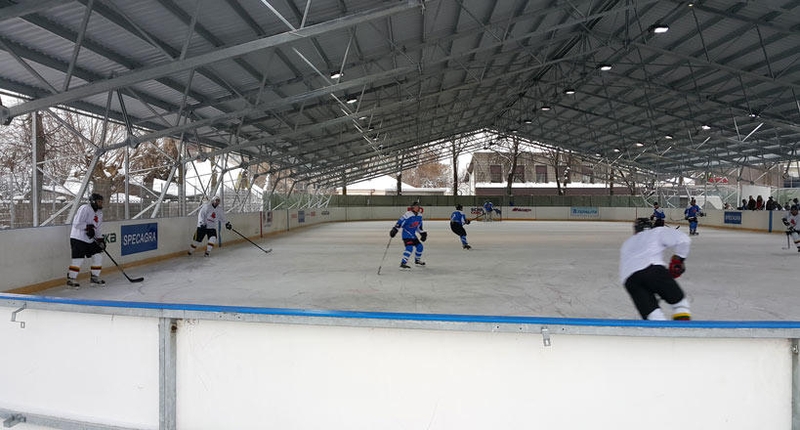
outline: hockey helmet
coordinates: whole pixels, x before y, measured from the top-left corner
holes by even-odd
[[[459,204],[456,204],[455,209],[461,211],[459,210],[463,210],[463,205]]]
[[[793,205],[790,207],[790,211],[796,211],[800,210],[800,206],[797,205]]]
[[[637,218],[635,221],[634,225],[634,229],[635,233],[638,233],[646,229],[650,229],[654,228],[649,218]]]
[[[89,202],[93,204],[94,204],[98,201],[102,201],[104,200],[103,196],[97,193],[92,193],[89,198]]]
[[[654,207],[658,207],[659,206],[659,202],[654,202],[653,205]]]

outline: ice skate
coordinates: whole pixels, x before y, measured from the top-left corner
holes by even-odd
[[[471,246],[468,244],[464,244],[463,247],[463,249],[467,250],[471,249]]]
[[[103,287],[105,286],[106,282],[98,276],[92,275],[90,279],[90,283],[92,286]]]
[[[205,252],[204,255],[204,257],[208,257],[210,256],[209,252]]]
[[[410,269],[411,267],[405,262],[401,262],[400,267],[402,269]]]
[[[66,285],[67,288],[70,289],[76,290],[80,289],[80,285],[77,281],[70,278],[67,278]]]
[[[423,266],[427,264],[420,259],[416,259],[415,262],[416,265],[420,265]]]

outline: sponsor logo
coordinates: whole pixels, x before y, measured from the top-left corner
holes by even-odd
[[[298,212],[298,222],[300,223],[304,223],[305,221],[305,211],[301,210],[299,211]]]
[[[148,224],[126,225],[121,226],[121,256],[148,251],[157,249],[158,245],[158,223],[146,223]]]
[[[725,213],[724,211],[724,223],[727,224],[741,224],[742,222],[742,213],[740,212],[730,212],[726,211]]]
[[[596,207],[570,207],[570,217],[582,217],[599,218],[599,209]]]
[[[321,215],[325,216],[330,215],[330,212],[326,210],[322,210],[324,211],[321,211]]]
[[[533,210],[530,208],[523,208],[515,207],[511,210],[514,212],[530,212]]]

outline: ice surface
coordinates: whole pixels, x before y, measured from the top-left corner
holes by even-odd
[[[623,286],[618,282],[619,247],[632,232],[632,223],[537,221],[474,222],[466,227],[472,250],[464,250],[446,221],[424,221],[429,234],[423,257],[428,266],[398,269],[403,248],[399,235],[391,241],[384,261],[392,221],[328,223],[255,240],[263,248],[274,248],[268,255],[246,241],[214,249],[210,258],[203,257],[201,248],[194,255],[169,259],[155,264],[125,268],[130,277],[145,276],[143,283],[129,283],[119,272],[107,271],[107,288],[84,287],[76,292],[59,287],[44,291],[41,295],[129,301],[228,305],[282,308],[452,314],[638,319],[638,315]],[[707,228],[701,224],[693,239],[686,272],[678,281],[691,301],[693,317],[697,320],[800,320],[800,287],[793,275],[800,262],[800,254],[793,245],[786,250],[786,235]],[[223,239],[233,238],[225,230]],[[114,266],[107,258],[104,267]],[[376,273],[382,262],[381,275]]]

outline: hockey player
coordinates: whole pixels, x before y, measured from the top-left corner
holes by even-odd
[[[68,269],[66,285],[70,289],[79,289],[80,285],[77,280],[84,258],[91,258],[90,275],[90,284],[96,286],[105,286],[105,281],[100,278],[102,266],[102,253],[105,248],[105,242],[102,234],[103,210],[104,199],[102,195],[94,193],[89,197],[89,203],[80,206],[73,219],[70,233],[71,263]]]
[[[626,240],[621,247],[619,273],[620,279],[631,297],[642,318],[648,320],[667,320],[659,305],[659,298],[664,300],[672,307],[672,320],[691,320],[689,304],[683,291],[675,280],[685,271],[684,259],[688,256],[691,242],[689,236],[675,229],[653,228],[648,218],[637,218],[634,225],[634,235]],[[667,269],[663,259],[664,250],[671,250],[673,254]]]
[[[460,203],[455,206],[456,210],[451,214],[450,221],[450,228],[456,235],[460,237],[463,249],[469,250],[471,247],[468,243],[466,238],[467,234],[463,226],[466,224],[470,224],[470,220],[466,219],[465,215],[462,211],[463,207]]]
[[[685,218],[689,223],[689,235],[698,235],[697,230],[698,221],[697,218],[698,216],[702,217],[706,215],[696,203],[696,201],[693,197],[690,202],[690,206],[686,208],[684,212]]]
[[[800,227],[800,212],[799,214],[800,207],[797,205],[792,205],[789,212],[782,219],[783,223],[787,228],[786,234],[790,236],[797,247],[798,252],[800,252],[800,231],[796,230]]]
[[[421,242],[427,241],[427,233],[423,228],[423,222],[419,203],[415,201],[411,205],[406,213],[398,220],[396,224],[390,231],[390,237],[394,237],[401,228],[402,230],[402,237],[405,247],[401,261],[400,268],[409,269],[408,261],[413,251],[415,255],[415,264],[423,266],[426,264],[421,259],[424,247]],[[420,234],[420,239],[417,238],[417,230]]]
[[[661,227],[665,225],[665,220],[664,222],[666,216],[664,210],[660,207],[658,202],[653,203],[654,210],[650,217],[650,220],[653,221],[653,227]]]
[[[493,219],[493,204],[492,202],[487,200],[484,204],[483,206],[484,214],[484,221],[492,221]]]
[[[198,213],[198,222],[196,231],[187,254],[191,256],[207,235],[208,239],[206,250],[204,256],[208,257],[213,249],[217,242],[217,232],[216,228],[218,222],[224,222],[227,230],[233,229],[231,223],[226,219],[223,208],[220,204],[221,200],[219,196],[215,196],[205,205],[204,205]]]

